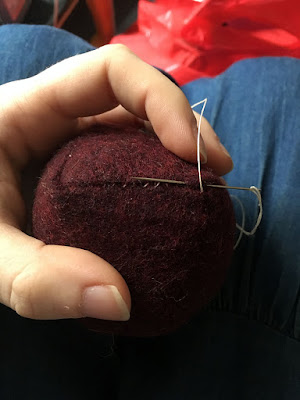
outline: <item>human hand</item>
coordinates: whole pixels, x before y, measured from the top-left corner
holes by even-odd
[[[109,45],[88,53],[67,59],[31,78],[5,84],[0,87],[1,110],[0,119],[0,302],[16,311],[21,316],[36,319],[50,319],[90,317],[112,320],[128,320],[131,304],[129,289],[121,275],[104,260],[85,250],[61,246],[47,245],[21,231],[25,221],[25,208],[20,189],[21,172],[32,158],[44,158],[62,142],[81,132],[85,128],[96,123],[121,123],[141,125],[154,130],[166,148],[188,161],[196,162],[196,120],[187,100],[181,90],[159,72],[139,59],[122,45]],[[207,121],[203,120],[202,135],[206,145],[208,164],[220,174],[228,172],[232,166],[232,161],[221,149],[214,133]]]

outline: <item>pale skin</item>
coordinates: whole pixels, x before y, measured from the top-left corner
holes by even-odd
[[[193,113],[187,100],[180,89],[154,68],[144,63],[125,47],[120,45],[109,45],[94,51],[68,59],[31,78],[10,83],[0,86],[0,251],[0,302],[16,311],[21,316],[34,319],[80,318],[90,314],[85,306],[87,288],[104,287],[113,288],[115,302],[107,305],[105,301],[93,305],[94,309],[99,309],[98,318],[117,320],[128,320],[131,306],[130,294],[124,279],[109,263],[88,251],[63,246],[47,245],[23,232],[26,219],[24,202],[20,192],[20,180],[21,172],[32,158],[43,158],[63,141],[80,133],[82,129],[96,122],[143,126],[154,131],[165,147],[180,157],[191,162],[196,162],[196,136],[198,115]],[[202,159],[221,176],[232,169],[232,160],[222,148],[216,134],[204,118],[201,125],[202,143]]]

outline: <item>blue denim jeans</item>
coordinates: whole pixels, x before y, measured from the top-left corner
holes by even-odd
[[[34,321],[22,318],[3,306],[0,307],[1,328],[0,335],[0,399],[123,399],[231,399],[280,399],[295,400],[300,398],[300,250],[300,177],[300,60],[289,58],[264,57],[237,62],[216,78],[195,80],[182,88],[191,104],[208,97],[205,115],[233,157],[235,168],[226,178],[228,184],[238,186],[256,186],[262,189],[264,216],[260,227],[254,237],[244,237],[236,252],[224,286],[215,300],[185,327],[171,335],[153,339],[113,338],[87,331],[75,321]],[[17,25],[0,26],[0,83],[29,77],[64,58],[93,49],[89,44],[69,33],[49,27]],[[247,214],[246,226],[249,230],[256,221],[257,203],[253,195],[247,192],[233,193],[243,202]]]

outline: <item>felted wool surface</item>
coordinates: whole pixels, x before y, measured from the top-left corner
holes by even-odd
[[[127,322],[113,322],[87,318],[88,326],[99,332],[138,336],[153,336],[171,332],[185,323],[213,298],[222,284],[233,252],[235,221],[231,200],[226,190],[206,187],[207,183],[221,184],[220,180],[210,169],[202,168],[204,192],[200,193],[197,166],[182,160],[164,148],[156,136],[131,128],[121,129],[98,126],[69,142],[59,150],[49,162],[38,185],[33,210],[33,235],[48,244],[67,245],[86,249],[105,259],[119,271],[129,286],[132,298],[131,319]],[[136,181],[131,178],[137,176],[185,181],[186,185]]]

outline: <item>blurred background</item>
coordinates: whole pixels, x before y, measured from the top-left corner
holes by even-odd
[[[111,38],[115,34],[126,31],[131,24],[136,21],[138,0],[37,0],[0,0],[0,24],[20,22],[30,24],[47,24],[62,28],[79,36],[97,46],[107,43]]]
[[[0,0],[0,24],[21,22],[29,24],[46,24],[64,29],[86,40],[97,47],[107,43],[121,43],[127,46],[144,61],[170,74],[180,86],[202,77],[210,77],[218,75],[235,62],[242,59],[265,56],[286,56],[300,58],[300,0],[190,0]]]

